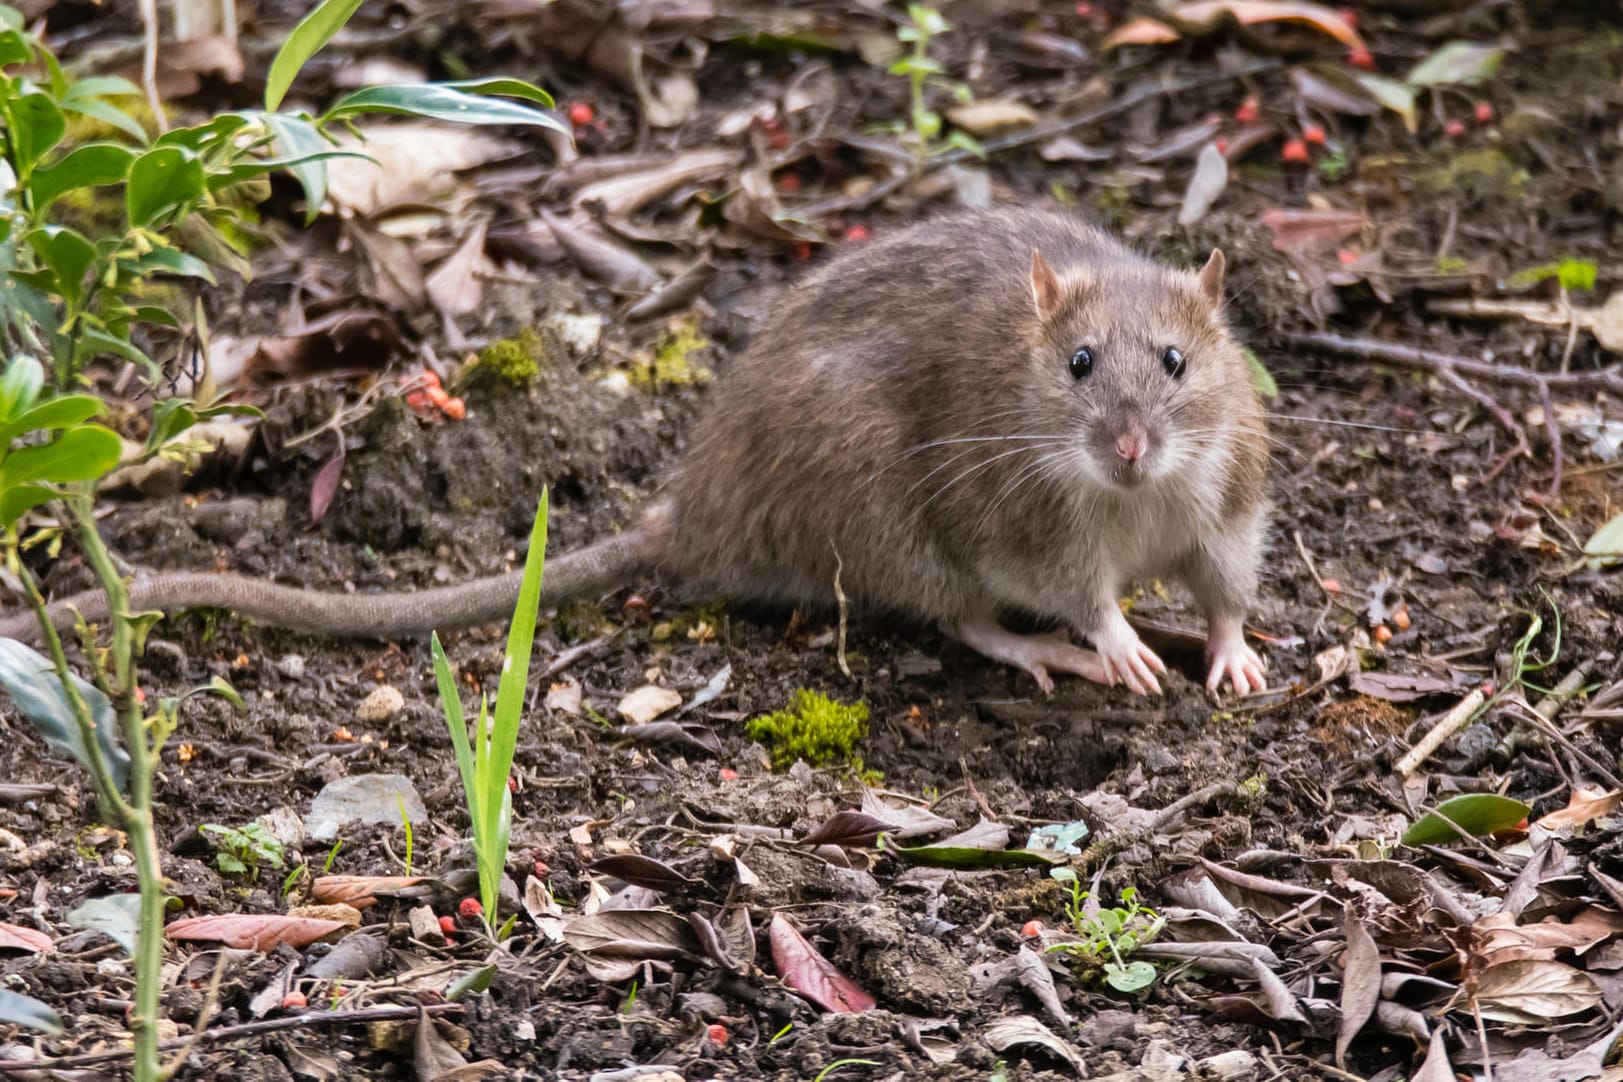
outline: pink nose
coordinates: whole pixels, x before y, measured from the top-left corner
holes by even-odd
[[[1136,463],[1144,454],[1146,447],[1146,436],[1142,433],[1137,431],[1120,434],[1115,441],[1115,450],[1119,457],[1129,463]]]

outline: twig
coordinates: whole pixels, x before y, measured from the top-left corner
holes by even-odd
[[[1515,439],[1516,445],[1502,456],[1482,477],[1483,482],[1492,481],[1514,458],[1529,454],[1530,448],[1523,426],[1498,401],[1472,385],[1451,368],[1440,370],[1437,374],[1458,391],[1482,405]]]
[[[1036,143],[1127,113],[1147,101],[1164,95],[1177,96],[1210,86],[1276,69],[1281,65],[1277,59],[1265,59],[1231,69],[1159,85],[1147,86],[1116,98],[1107,104],[1061,121],[1032,128],[984,143],[980,150],[987,156]],[[956,148],[927,159],[917,170],[899,168],[887,179],[856,195],[835,197],[793,209],[797,218],[808,221],[827,216],[871,207],[912,181],[935,170],[979,157],[965,150]]]
[[[848,601],[841,584],[841,574],[843,570],[843,561],[831,537],[830,543],[836,559],[836,566],[833,578],[833,588],[838,608],[837,659],[838,666],[846,679],[854,681],[854,677],[849,667],[847,657],[848,615]]]
[[[1237,793],[1238,787],[1235,783],[1226,781],[1213,783],[1197,791],[1190,793],[1160,810],[1149,827],[1152,833],[1161,830],[1178,818],[1187,810],[1223,795]]]
[[[1408,777],[1434,752],[1457,731],[1465,726],[1487,699],[1481,688],[1476,688],[1443,716],[1398,762],[1395,769],[1402,777]]]
[[[178,1038],[161,1041],[160,1051],[170,1051],[184,1047],[195,1041],[201,1044],[211,1044],[285,1030],[339,1024],[346,1025],[384,1021],[415,1020],[422,1014],[435,1015],[463,1010],[461,1003],[442,1003],[425,1006],[418,1005],[372,1008],[350,1011],[311,1012],[280,1018],[261,1020],[207,1031],[194,1037]],[[126,1059],[131,1055],[129,1049],[115,1049],[106,1051],[49,1059],[23,1060],[0,1060],[0,1075],[17,1073],[49,1071]]]
[[[159,42],[159,18],[156,0],[138,0],[138,7],[143,28],[142,59],[142,81],[154,118],[154,123],[160,133],[168,132],[168,125],[157,86],[157,58]]]

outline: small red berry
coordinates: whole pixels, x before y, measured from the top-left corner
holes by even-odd
[[[438,922],[442,933],[448,937],[453,936],[458,930],[455,918],[447,915],[439,917]]]
[[[794,248],[794,258],[799,262],[808,262],[812,257],[813,251],[812,244],[808,241],[798,241]]]
[[[1257,120],[1260,115],[1260,102],[1256,96],[1248,96],[1243,101],[1234,114],[1236,121],[1243,124],[1248,124]]]
[[[1343,588],[1338,579],[1327,577],[1321,580],[1321,586],[1327,593],[1336,594],[1341,593]]]
[[[847,241],[858,242],[864,241],[870,239],[872,235],[871,231],[867,226],[860,224],[852,224],[845,232],[844,237]]]
[[[282,1008],[287,1010],[302,1009],[308,1006],[306,995],[302,992],[294,990],[287,993],[284,997],[281,1004]]]
[[[1371,52],[1365,48],[1358,48],[1350,51],[1347,58],[1349,64],[1358,69],[1371,72],[1375,67],[1375,60]]]
[[[1474,118],[1478,124],[1485,125],[1493,121],[1495,114],[1493,104],[1484,101],[1476,103],[1474,107]]]
[[[550,874],[550,867],[544,860],[536,859],[533,863],[533,871],[537,878],[544,878]]]
[[[710,1040],[718,1045],[725,1045],[730,1037],[727,1028],[723,1025],[719,1023],[713,1023],[708,1027],[707,1034]]]
[[[1075,5],[1075,11],[1078,16],[1084,18],[1090,17],[1093,13],[1093,5],[1085,0],[1080,0]]]
[[[1220,137],[1215,139],[1213,144],[1220,154],[1227,156],[1229,147],[1229,142],[1227,138]]]
[[[577,127],[589,125],[595,119],[595,111],[589,103],[578,101],[570,104],[567,109],[567,116],[571,123]]]
[[[1352,249],[1343,247],[1338,249],[1336,254],[1339,263],[1343,265],[1351,265],[1356,262],[1358,258],[1358,254]]]
[[[785,173],[776,178],[776,184],[779,190],[785,193],[795,193],[801,188],[801,179],[796,173]]]
[[[1456,118],[1450,118],[1444,124],[1443,129],[1445,136],[1452,139],[1459,138],[1465,134],[1466,130],[1466,126],[1463,121]]]
[[[1035,938],[1039,936],[1044,929],[1044,925],[1042,921],[1037,919],[1028,920],[1022,927],[1021,932],[1022,937],[1027,938]]]
[[[484,911],[481,903],[477,898],[467,897],[460,902],[458,908],[458,914],[462,919],[471,920],[482,916]]]
[[[719,776],[722,781],[734,781],[739,778],[738,772],[730,768],[722,767],[719,772]]]
[[[1318,124],[1308,123],[1302,128],[1302,137],[1307,144],[1323,146],[1326,142],[1327,136],[1324,128]]]
[[[1287,163],[1308,163],[1310,159],[1310,154],[1306,143],[1301,139],[1291,139],[1284,144],[1281,151],[1281,159]]]

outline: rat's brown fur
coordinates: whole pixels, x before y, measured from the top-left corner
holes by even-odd
[[[692,591],[803,602],[834,602],[836,568],[846,596],[938,621],[983,651],[1027,668],[1047,687],[1047,667],[1147,687],[1154,677],[1112,666],[1140,647],[1113,602],[1133,576],[1175,574],[1188,582],[1213,624],[1214,658],[1232,654],[1256,583],[1267,453],[1263,414],[1241,353],[1221,317],[1221,255],[1199,275],[1158,265],[1074,217],[1050,212],[1007,210],[937,218],[846,253],[794,287],[717,391],[662,505],[643,528],[611,545],[548,560],[546,602],[606,584],[652,560]],[[186,576],[151,575],[135,582],[139,608],[221,603],[268,623],[332,633],[389,635],[502,618],[516,599],[517,575],[438,591],[433,605],[390,610],[388,599],[273,588],[228,576],[200,595]],[[1053,618],[1094,639],[1107,662],[1072,647],[1035,646],[996,627],[997,614],[1011,608]],[[1098,363],[1085,379],[1072,375],[1069,359],[1081,344],[1093,349]],[[58,620],[75,604],[94,620],[106,614],[98,594],[54,606]],[[1178,380],[1162,366],[1166,347],[1180,349],[1188,365]],[[30,613],[0,621],[0,634],[26,634]],[[1129,462],[1117,450],[1128,436],[1146,451]]]

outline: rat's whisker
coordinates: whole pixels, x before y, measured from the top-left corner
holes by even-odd
[[[978,463],[959,473],[942,485],[917,507],[920,512],[940,496],[978,472],[982,471],[1004,459],[1016,455],[1038,451],[1046,447],[1055,445],[1052,440],[1049,444],[1029,444],[1007,451],[1002,452]]]
[[[1264,414],[1271,420],[1282,420],[1313,424],[1406,434],[1421,434],[1430,430],[1415,428],[1403,428],[1340,420],[1274,413]]]

